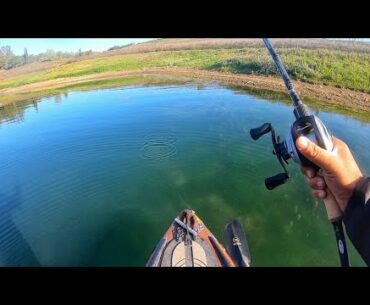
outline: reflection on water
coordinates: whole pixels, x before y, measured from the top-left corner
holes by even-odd
[[[278,134],[284,134],[293,118],[291,107],[284,99],[263,97],[216,86],[166,86],[126,87],[116,89],[76,92],[5,106],[0,111],[0,179],[2,183],[0,190],[0,264],[7,266],[113,266],[143,266],[152,250],[175,216],[184,208],[193,208],[222,242],[224,225],[232,218],[238,218],[245,227],[255,266],[337,266],[338,262],[335,241],[322,204],[310,198],[310,192],[296,165],[290,165],[292,179],[289,183],[271,192],[265,190],[263,179],[281,169],[271,154],[271,141],[267,138],[256,142],[250,139],[249,129],[265,122],[273,123]],[[366,146],[370,139],[370,124],[343,115],[322,111],[320,116],[334,133],[348,142],[365,172],[370,172],[370,162]],[[351,246],[350,253],[353,265],[364,265]]]
[[[22,122],[24,118],[24,111],[25,107],[19,107],[20,105],[14,103],[12,104],[11,104],[0,107],[0,123],[9,121],[16,122]],[[37,102],[34,103],[37,105]]]

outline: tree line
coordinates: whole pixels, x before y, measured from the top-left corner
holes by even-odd
[[[91,54],[92,52],[91,50],[83,51],[80,49],[76,52],[69,52],[55,51],[51,49],[46,50],[46,52],[35,55],[29,54],[27,48],[24,48],[23,55],[15,55],[9,45],[0,47],[0,69],[5,69],[7,70],[30,63],[36,62],[40,62],[56,60],[67,58],[71,58],[78,57]]]

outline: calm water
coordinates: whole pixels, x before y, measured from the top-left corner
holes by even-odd
[[[45,98],[39,102],[8,107],[0,111],[1,120],[0,131],[0,264],[6,266],[32,265],[53,266],[142,266],[174,217],[184,208],[194,209],[222,243],[224,225],[232,218],[238,218],[244,225],[251,250],[253,266],[337,266],[339,262],[331,225],[327,222],[325,210],[320,202],[311,199],[309,190],[296,165],[290,164],[292,178],[289,183],[273,191],[266,191],[263,181],[265,177],[282,171],[272,154],[269,136],[255,143],[249,136],[249,128],[271,121],[279,134],[284,134],[293,118],[291,108],[283,102],[273,102],[217,86],[199,88],[195,86],[137,87],[69,93],[64,96]],[[370,125],[339,114],[320,112],[320,117],[335,134],[348,142],[365,172],[370,173],[368,146],[370,140]],[[351,246],[350,253],[352,265],[365,265]]]

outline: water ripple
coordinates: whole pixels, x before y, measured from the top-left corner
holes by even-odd
[[[177,138],[171,134],[169,135],[147,135],[144,139],[144,143],[141,149],[141,156],[145,159],[156,160],[160,161],[161,160],[166,159],[177,154],[177,148],[175,144]]]

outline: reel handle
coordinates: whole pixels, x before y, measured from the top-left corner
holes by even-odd
[[[269,133],[271,130],[271,124],[269,123],[265,123],[259,127],[255,128],[253,128],[250,130],[250,134],[253,140],[257,140],[262,136],[265,134]]]
[[[287,173],[279,173],[279,174],[269,177],[265,179],[265,185],[268,190],[271,190],[285,183],[289,178],[289,177]]]

